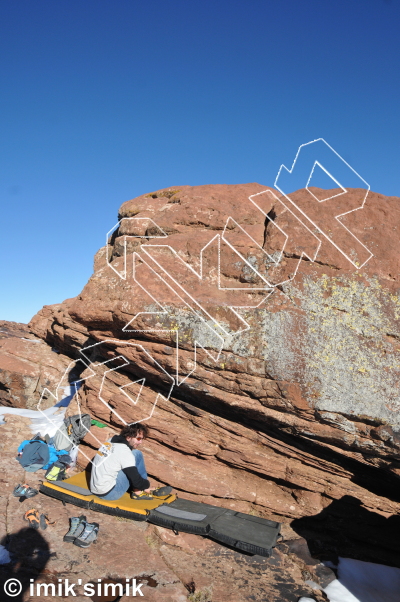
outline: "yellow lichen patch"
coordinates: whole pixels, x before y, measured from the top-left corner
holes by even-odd
[[[127,218],[132,217],[140,213],[141,209],[137,207],[133,207],[123,212],[122,218]]]
[[[180,192],[180,189],[165,189],[167,190],[163,190],[155,192],[150,193],[144,196],[147,198],[165,198],[169,199],[179,192]]]
[[[357,415],[361,413],[400,424],[400,417],[387,407],[387,398],[399,398],[397,382],[400,382],[398,340],[400,336],[400,328],[397,322],[400,312],[400,301],[398,297],[384,288],[377,278],[369,278],[363,274],[361,280],[358,273],[351,276],[329,277],[325,274],[318,279],[304,278],[302,289],[296,287],[294,282],[290,286],[291,295],[298,298],[305,313],[304,333],[298,346],[298,352],[305,364],[304,377],[311,384],[307,393],[309,399],[320,409]]]

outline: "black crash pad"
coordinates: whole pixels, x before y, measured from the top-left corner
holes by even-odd
[[[228,510],[224,513],[211,521],[210,528],[208,535],[211,538],[225,544],[249,553],[269,556],[272,552],[272,549],[275,545],[280,532],[280,523],[230,510]]]
[[[207,536],[217,541],[248,553],[266,556],[270,556],[275,545],[280,532],[280,523],[234,511],[206,504],[178,498],[170,504],[161,506],[150,511],[147,520],[152,523],[172,529],[176,532],[182,531]]]
[[[225,508],[220,508],[210,505],[178,498],[170,504],[160,506],[156,509],[150,511],[147,521],[152,523],[178,531],[203,535],[207,535],[210,527],[211,520],[226,512]]]

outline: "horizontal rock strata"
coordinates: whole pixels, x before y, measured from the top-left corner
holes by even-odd
[[[62,378],[70,363],[70,359],[55,352],[40,338],[33,335],[26,325],[12,322],[0,321],[0,405],[18,408],[36,409],[42,397],[42,409],[54,405],[55,401],[50,394],[42,394],[46,388],[53,392]]]
[[[367,544],[369,519],[394,517],[400,508],[399,330],[398,237],[400,222],[399,199],[369,192],[364,208],[336,220],[335,216],[356,203],[366,192],[355,189],[323,212],[306,189],[292,194],[292,199],[319,228],[306,226],[287,199],[278,198],[272,190],[257,184],[229,186],[184,186],[147,194],[122,204],[118,227],[95,257],[94,273],[80,295],[61,304],[44,307],[30,322],[30,331],[62,356],[81,361],[75,367],[83,383],[79,393],[82,407],[115,430],[124,423],[150,418],[151,435],[145,450],[150,473],[158,482],[168,482],[188,497],[293,523],[301,534],[317,539],[315,525],[296,522],[318,515],[324,525],[334,520],[336,509],[343,521],[351,508],[360,508],[360,522],[351,517],[356,530],[348,540],[333,541],[330,530],[331,550],[361,554],[354,541],[361,540],[364,557],[400,563],[389,536]],[[87,441],[86,456],[94,455],[97,441]]]

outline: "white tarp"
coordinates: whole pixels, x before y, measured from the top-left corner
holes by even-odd
[[[398,568],[351,559],[345,558],[340,558],[338,569],[338,579],[327,586],[325,590],[331,602],[400,602],[400,569]],[[338,586],[342,586],[342,591]]]
[[[32,419],[29,427],[33,434],[39,433],[43,438],[47,433],[50,438],[54,436],[58,428],[62,425],[65,414],[65,409],[69,404],[75,394],[76,390],[75,386],[68,386],[63,388],[65,396],[55,405],[43,411],[5,407],[0,407],[0,425],[4,423],[4,415],[10,414],[24,417]]]
[[[43,437],[47,434],[52,438],[63,422],[65,413],[65,408],[61,408],[54,406],[42,411],[29,410],[25,409],[0,407],[0,417],[1,421],[0,424],[4,424],[4,415],[16,415],[32,419],[29,427],[33,434],[39,433]]]
[[[338,568],[338,578],[330,583],[324,590],[331,602],[400,602],[400,569],[398,568],[351,559],[345,558],[340,558]],[[315,602],[312,598],[306,597],[302,597],[298,602]]]

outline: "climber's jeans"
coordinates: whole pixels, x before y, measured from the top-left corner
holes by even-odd
[[[120,470],[117,475],[115,486],[106,494],[97,496],[105,500],[111,501],[119,499],[122,495],[128,491],[130,484],[130,482],[128,478],[122,470]],[[147,474],[143,454],[140,450],[132,449],[132,453],[135,459],[135,464],[137,469],[139,473],[142,478],[147,479]]]

